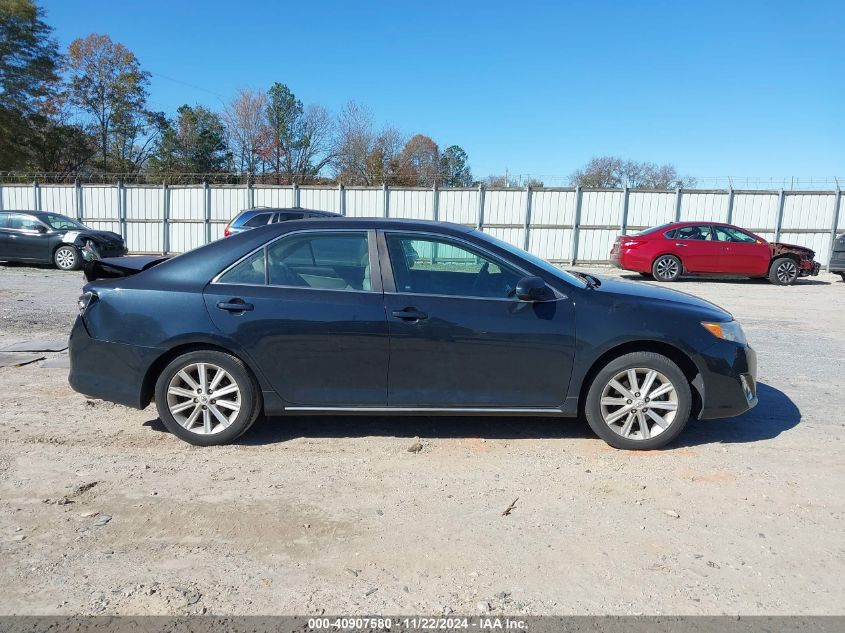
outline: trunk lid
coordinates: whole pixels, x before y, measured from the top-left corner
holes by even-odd
[[[101,279],[111,279],[131,276],[148,269],[170,258],[169,256],[153,255],[145,256],[131,256],[97,259],[87,262],[83,267],[84,276],[89,283]]]

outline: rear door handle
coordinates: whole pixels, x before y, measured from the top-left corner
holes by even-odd
[[[228,302],[218,302],[217,306],[219,309],[231,312],[237,312],[252,311],[254,308],[254,304],[248,303],[241,299],[233,299]]]
[[[427,319],[427,314],[424,313],[413,307],[409,307],[401,310],[395,310],[391,312],[393,316],[402,320],[413,322],[421,320]]]
[[[683,243],[675,243],[675,246],[680,247],[687,247],[687,244]]]

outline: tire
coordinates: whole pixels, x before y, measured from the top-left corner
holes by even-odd
[[[844,283],[845,281],[845,272],[841,272],[837,273],[839,274],[843,281]]]
[[[647,450],[659,448],[674,440],[682,431],[689,420],[692,400],[689,382],[678,366],[670,359],[662,355],[650,352],[633,352],[614,359],[596,374],[589,388],[584,406],[587,421],[594,432],[614,448],[630,450]],[[648,391],[644,392],[631,389],[630,375],[633,371],[638,390],[648,385]],[[614,380],[633,397],[629,398],[611,384]],[[646,401],[648,394],[657,393],[656,399]],[[657,423],[656,418],[661,418],[662,424]]]
[[[193,445],[204,446],[220,445],[232,442],[248,430],[257,418],[262,408],[260,389],[253,375],[240,359],[223,352],[211,350],[200,350],[186,353],[176,358],[167,365],[158,377],[155,388],[155,401],[159,416],[168,430],[181,439]],[[218,378],[220,370],[224,374]]]
[[[652,275],[657,281],[664,282],[669,282],[676,281],[680,276],[683,271],[683,266],[680,259],[673,255],[660,255],[654,262],[652,268]]]
[[[82,263],[82,258],[78,249],[74,246],[69,244],[65,244],[56,249],[53,255],[53,263],[59,270],[68,271],[80,270]]]
[[[773,261],[770,267],[768,278],[771,283],[775,285],[793,285],[798,278],[799,274],[799,268],[795,260],[789,257],[781,257]]]

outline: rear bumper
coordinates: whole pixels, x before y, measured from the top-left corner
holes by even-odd
[[[74,390],[85,395],[110,401],[136,408],[143,408],[148,404],[144,398],[144,378],[150,366],[161,354],[163,350],[95,340],[89,335],[82,318],[77,317],[69,339],[69,358],[70,362],[69,383]]]
[[[756,378],[757,368],[756,353],[752,348],[725,341],[719,341],[700,356],[704,366],[701,373],[702,384],[701,388],[703,404],[699,419],[729,418],[739,415],[753,408],[758,403]]]

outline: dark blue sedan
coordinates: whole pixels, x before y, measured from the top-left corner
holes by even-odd
[[[194,445],[230,443],[245,432],[261,414],[397,414],[585,416],[593,430],[615,448],[656,449],[678,436],[691,416],[703,419],[735,416],[756,405],[755,355],[729,313],[694,296],[642,283],[565,272],[521,250],[478,231],[452,224],[386,219],[320,219],[271,224],[208,245],[169,260],[119,258],[94,262],[70,339],[71,387],[84,394],[143,409],[154,399],[161,419],[171,432]]]

